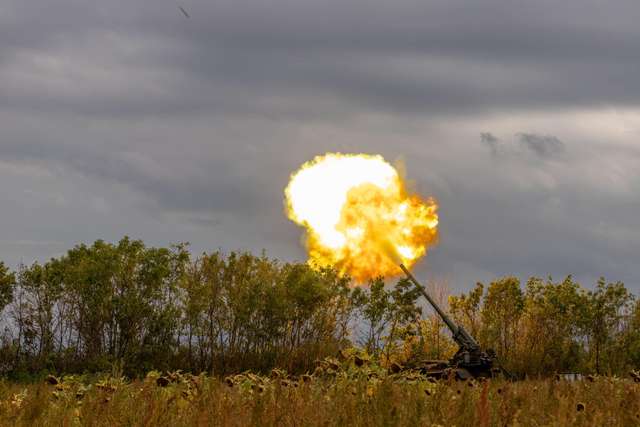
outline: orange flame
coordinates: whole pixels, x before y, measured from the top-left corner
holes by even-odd
[[[399,274],[398,264],[403,263],[409,268],[421,257],[426,254],[427,248],[436,241],[438,220],[436,202],[431,198],[423,200],[417,195],[408,194],[405,184],[395,168],[378,155],[328,153],[302,165],[300,169],[292,175],[285,191],[285,207],[288,218],[306,228],[306,242],[310,264],[322,266],[333,265],[343,274],[348,274],[361,284],[377,276],[394,276]]]

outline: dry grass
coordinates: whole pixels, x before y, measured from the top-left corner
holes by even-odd
[[[247,374],[221,379],[175,373],[162,376],[154,372],[141,382],[110,378],[87,385],[80,378],[66,377],[56,384],[51,378],[39,384],[23,385],[0,382],[0,425],[35,426],[41,425],[138,426],[219,426],[331,426],[335,425],[386,426],[406,425],[411,426],[631,426],[640,425],[640,384],[619,378],[599,377],[593,381],[571,382],[545,380],[510,383],[496,380],[481,383],[447,382],[433,383],[415,374],[386,375],[366,366],[341,370],[320,370],[310,376],[291,378],[280,370],[267,377]]]

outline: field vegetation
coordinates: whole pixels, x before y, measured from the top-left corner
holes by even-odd
[[[228,426],[260,425],[269,426],[397,426],[632,426],[640,424],[640,384],[615,377],[589,377],[587,381],[573,382],[552,379],[509,382],[498,380],[472,381],[430,381],[417,373],[407,372],[387,374],[385,369],[365,363],[356,365],[353,357],[340,362],[332,358],[321,361],[314,373],[295,377],[275,368],[269,376],[260,376],[249,373],[233,375],[223,379],[177,372],[163,375],[152,370],[144,379],[130,381],[123,377],[105,377],[91,381],[87,377],[68,376],[61,379],[51,376],[40,384],[22,385],[0,382],[0,424],[22,426],[47,425],[67,425],[122,426],[126,425],[171,426],[211,425]]]

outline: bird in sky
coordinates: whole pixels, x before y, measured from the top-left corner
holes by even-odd
[[[190,16],[182,6],[178,6],[178,7],[182,13],[183,13],[186,18],[190,18]]]

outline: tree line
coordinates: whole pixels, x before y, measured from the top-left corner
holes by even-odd
[[[610,283],[600,278],[593,290],[587,290],[569,276],[561,281],[531,277],[522,288],[520,281],[514,277],[505,277],[485,285],[479,282],[470,293],[449,297],[450,310],[456,320],[468,328],[483,345],[493,347],[509,369],[517,374],[540,375],[556,372],[579,372],[605,374],[621,374],[640,367],[640,301],[620,282]]]
[[[91,245],[78,245],[62,256],[11,271],[0,261],[0,302],[2,333],[0,337],[0,375],[19,378],[46,372],[67,373],[119,370],[132,377],[153,369],[207,372],[220,375],[248,370],[265,371],[277,366],[292,372],[312,371],[315,360],[336,355],[340,349],[356,345],[384,364],[392,360],[403,363],[422,358],[448,358],[456,349],[442,323],[420,299],[419,294],[405,278],[390,286],[380,278],[371,281],[368,287],[353,287],[349,277],[340,277],[333,268],[315,269],[304,263],[282,263],[263,254],[210,252],[193,257],[184,243],[166,248],[147,247],[142,241],[125,238],[114,244],[99,240]],[[541,375],[564,371],[618,373],[640,367],[640,304],[622,283],[608,283],[601,279],[593,290],[586,290],[569,276],[561,282],[531,278],[523,287],[517,278],[505,277],[485,285],[480,283],[469,293],[450,297],[438,286],[431,288],[456,321],[463,325],[485,347],[494,348],[503,364],[517,375]]]

